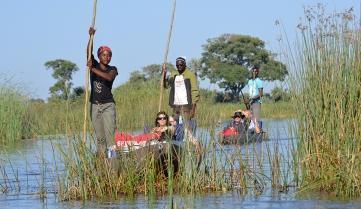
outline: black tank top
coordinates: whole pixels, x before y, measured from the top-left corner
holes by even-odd
[[[99,103],[105,103],[114,102],[114,99],[111,91],[114,79],[112,81],[108,81],[100,77],[93,73],[90,74],[91,89],[90,102],[94,104]],[[116,66],[112,66],[108,65],[106,69],[107,70],[103,70],[105,72],[109,72],[113,70],[115,70],[116,74],[118,74]],[[93,67],[98,68],[96,69],[101,70],[103,69],[100,69],[98,61],[94,59],[94,56],[92,56],[93,62]]]

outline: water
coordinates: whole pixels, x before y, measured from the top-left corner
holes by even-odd
[[[0,208],[16,209],[21,208],[45,208],[49,209],[72,208],[99,208],[103,209],[112,208],[171,208],[172,204],[174,208],[215,208],[219,209],[223,208],[266,209],[281,208],[306,209],[313,208],[322,209],[361,208],[361,200],[349,201],[344,202],[339,200],[333,200],[326,196],[322,196],[318,194],[309,194],[308,196],[300,197],[296,194],[295,188],[291,187],[289,191],[285,193],[275,193],[268,186],[260,196],[254,196],[253,194],[241,195],[236,191],[230,191],[218,193],[210,193],[193,196],[179,196],[175,195],[171,201],[168,196],[159,197],[155,200],[151,200],[147,197],[142,195],[137,196],[132,199],[124,198],[115,201],[107,202],[99,202],[95,200],[86,202],[76,201],[62,202],[58,201],[54,190],[57,176],[56,172],[62,172],[62,165],[59,161],[59,157],[56,151],[56,146],[64,146],[67,141],[58,137],[58,140],[45,140],[39,139],[25,140],[14,149],[6,153],[0,151]],[[255,160],[256,156],[248,153],[257,153],[258,158],[267,145],[268,147],[280,146],[280,151],[286,158],[288,148],[293,142],[294,138],[289,129],[289,124],[294,123],[292,120],[268,120],[264,122],[264,129],[268,134],[270,140],[260,143],[252,144],[248,146],[238,147],[244,155],[248,152],[247,156]],[[217,156],[221,162],[231,155],[235,148],[234,146],[225,146],[222,150],[218,150]],[[206,129],[198,129],[198,137],[209,139],[209,134]],[[264,170],[270,169],[268,164],[264,160]],[[217,131],[220,131],[224,124],[218,126]],[[42,191],[45,191],[45,197],[42,197]]]

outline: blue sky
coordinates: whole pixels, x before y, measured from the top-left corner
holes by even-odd
[[[45,99],[49,96],[49,88],[56,82],[51,76],[51,71],[45,69],[44,62],[60,58],[69,60],[77,64],[80,69],[73,77],[74,86],[83,86],[85,82],[86,44],[88,40],[88,29],[91,23],[93,0],[2,0],[0,10],[1,31],[0,36],[2,64],[0,70],[1,81],[8,80],[12,83],[20,86],[34,97],[39,97]],[[329,11],[341,11],[354,6],[355,14],[359,14],[360,0],[275,0],[271,1],[263,0],[178,0],[177,5],[172,39],[168,59],[173,64],[176,57],[199,58],[202,52],[202,45],[210,38],[214,38],[225,33],[231,33],[244,34],[258,37],[265,41],[267,49],[277,52],[279,31],[274,22],[279,19],[291,41],[297,32],[296,27],[303,15],[304,7],[324,3]],[[113,58],[111,64],[118,67],[119,73],[114,85],[118,86],[128,80],[131,72],[149,64],[162,63],[164,54],[173,0],[98,0],[98,7],[96,25],[97,31],[94,43],[95,49],[102,45],[109,45],[113,51]],[[202,88],[213,88],[210,84],[202,81]]]

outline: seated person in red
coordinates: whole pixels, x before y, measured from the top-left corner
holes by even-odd
[[[241,137],[244,135],[245,135],[247,128],[246,130],[246,126],[245,115],[240,111],[236,111],[232,117],[233,119],[223,130],[220,134],[224,137],[236,136]]]
[[[128,146],[143,146],[149,141],[155,140],[159,141],[163,141],[167,139],[167,137],[172,137],[172,136],[174,132],[174,127],[170,126],[169,125],[169,118],[167,114],[164,111],[158,112],[155,121],[155,126],[150,133],[148,133],[137,135],[133,135],[121,132],[122,133],[116,132],[115,137],[116,144],[117,148],[120,148]]]

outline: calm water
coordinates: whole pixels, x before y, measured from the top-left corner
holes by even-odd
[[[212,193],[195,196],[174,196],[171,201],[168,196],[159,197],[155,200],[149,200],[147,197],[140,195],[132,199],[122,199],[112,202],[106,202],[88,201],[85,203],[77,201],[65,202],[57,202],[55,190],[56,186],[54,180],[56,177],[55,171],[61,171],[61,163],[56,163],[60,157],[57,154],[55,146],[63,145],[67,142],[59,136],[56,140],[44,140],[38,139],[30,140],[26,140],[15,149],[7,153],[0,152],[0,208],[18,209],[19,208],[47,208],[51,209],[64,208],[85,208],[89,209],[94,208],[104,209],[111,208],[171,208],[172,204],[176,208],[221,208],[268,209],[279,208],[305,209],[314,208],[320,209],[327,208],[333,209],[350,208],[361,208],[361,200],[347,201],[332,200],[328,198],[310,194],[305,197],[298,197],[293,189],[286,193],[275,193],[268,187],[261,195],[256,197],[251,194],[243,196],[236,192]],[[280,152],[287,158],[287,150],[291,145],[294,140],[290,131],[289,126],[294,121],[286,120],[268,120],[264,122],[264,128],[269,136],[269,140],[265,142],[250,145],[251,149],[240,148],[243,154],[252,150],[259,155],[266,146],[272,147],[279,146]],[[227,155],[231,155],[234,146],[225,146],[224,149],[219,151],[219,156],[220,160]],[[198,129],[198,135],[202,138],[208,138],[208,132],[203,129]],[[46,198],[42,199],[39,195],[39,191],[42,187],[47,191]],[[270,166],[265,162],[265,171]],[[222,128],[223,124],[218,127],[218,131]],[[255,155],[248,155],[251,159]]]

